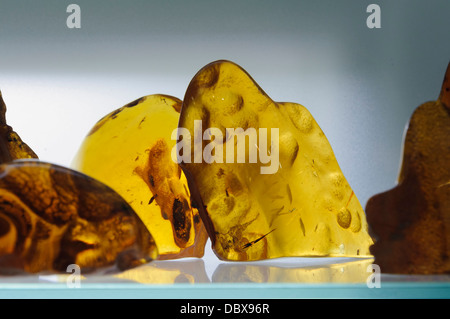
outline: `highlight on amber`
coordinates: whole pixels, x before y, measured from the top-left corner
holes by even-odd
[[[222,60],[208,64],[197,73],[189,84],[184,98],[179,121],[179,141],[186,136],[202,137],[211,133],[207,129],[214,128],[214,142],[203,139],[202,149],[211,145],[222,156],[222,150],[234,149],[233,155],[238,154],[236,139],[226,139],[228,128],[256,129],[267,129],[269,141],[278,142],[279,164],[275,174],[260,174],[261,163],[250,161],[250,147],[245,148],[245,161],[239,162],[235,159],[231,164],[227,160],[179,162],[187,177],[190,190],[212,242],[212,248],[219,258],[225,260],[256,260],[289,256],[337,256],[370,257],[369,247],[373,242],[369,235],[365,214],[358,200],[339,167],[330,145],[323,132],[307,109],[299,104],[274,102],[241,67],[229,61]],[[279,135],[275,141],[270,134],[271,129],[278,129]],[[191,154],[196,152],[196,143],[183,143],[190,147]],[[197,130],[200,122],[202,131]],[[183,151],[176,156],[184,156]]]
[[[382,272],[391,273],[414,274],[433,274],[450,272],[450,116],[450,63],[446,71],[438,99],[434,101],[427,102],[417,107],[410,118],[404,140],[402,162],[397,184],[394,188],[376,195],[369,199],[366,208],[368,221],[377,239],[371,250]]]
[[[155,94],[140,98],[108,114],[97,122],[83,141],[73,161],[71,167],[84,173],[104,183],[112,188],[124,198],[139,216],[155,240],[160,255],[158,259],[172,259],[184,257],[202,257],[208,236],[202,222],[197,209],[191,202],[191,195],[186,178],[179,165],[171,160],[171,151],[175,144],[171,137],[172,131],[177,128],[182,101],[177,98],[165,95]]]

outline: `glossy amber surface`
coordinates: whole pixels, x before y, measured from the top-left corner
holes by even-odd
[[[13,130],[11,126],[7,125],[6,116],[6,106],[0,91],[0,163],[4,163],[9,162],[16,159],[29,158],[37,158],[37,156],[31,148],[25,143],[21,139],[17,133]]]
[[[212,241],[213,250],[221,260],[255,260],[288,256],[370,256],[369,247],[372,243],[363,209],[339,167],[329,142],[309,111],[304,106],[293,103],[278,103],[273,101],[241,67],[229,61],[216,61],[202,68],[191,81],[184,99],[179,124],[180,132],[178,157],[189,181],[190,187]],[[261,167],[267,166],[260,155],[253,164],[250,160],[251,149],[258,151],[261,146],[262,139],[248,143],[242,163],[238,163],[238,138],[225,135],[228,128],[256,129],[257,133],[265,129],[269,132],[274,128],[278,129],[278,140],[274,133],[268,133],[266,155],[271,151],[270,145],[279,149],[279,162],[275,173],[262,174]],[[195,158],[195,145],[208,128],[214,128],[216,135],[200,142],[201,147],[217,159],[211,163],[201,158],[186,160],[185,150]],[[236,158],[234,163],[226,159],[229,146]],[[195,121],[201,121],[200,137],[195,128]],[[182,135],[182,128],[187,129],[189,134]]]
[[[176,162],[171,160],[171,151],[176,141],[171,139],[173,130],[177,128],[181,103],[179,99],[164,95],[148,95],[128,104],[108,114],[95,125],[83,142],[73,162],[72,167],[101,181],[115,190],[127,201],[140,217],[155,239],[160,255],[160,259],[187,257],[203,257],[205,242],[208,237],[196,208],[191,207],[190,193],[185,176]]]
[[[70,264],[77,264],[84,273],[98,268],[116,265],[121,270],[131,268],[157,258],[158,253],[154,240],[144,225],[128,204],[113,190],[92,178],[70,169],[35,160],[19,160],[0,165],[0,273],[12,273],[22,271],[34,273],[49,271],[65,271]]]
[[[366,210],[369,223],[377,239],[371,250],[377,263],[383,272],[417,274],[450,273],[450,109],[450,66],[449,64],[439,98],[435,101],[425,103],[416,108],[410,119],[404,142],[402,164],[397,186],[392,189],[372,197],[367,203]]]

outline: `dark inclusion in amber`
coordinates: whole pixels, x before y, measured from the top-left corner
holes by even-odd
[[[152,236],[132,209],[119,195],[103,184],[78,172],[59,166],[32,159],[28,160],[20,160],[0,165],[0,272],[5,273],[24,271],[33,273],[45,271],[66,271],[69,264],[77,264],[84,272],[102,267],[115,265],[121,270],[133,267],[157,258],[158,253]]]
[[[376,243],[370,248],[375,257],[375,263],[379,265],[382,272],[418,274],[450,273],[450,65],[449,63],[440,95],[437,101],[433,101],[422,104],[414,112],[410,120],[404,142],[402,165],[397,186],[390,190],[372,197],[367,203],[366,211],[369,224],[377,237]]]
[[[1,92],[0,93],[0,163],[4,163],[9,162],[16,159],[27,158],[37,158],[37,156],[29,146],[23,142],[17,133],[7,124],[6,119],[6,106],[3,100]]]
[[[171,152],[176,142],[171,135],[176,131],[182,102],[178,98],[166,95],[155,94],[142,97],[108,114],[97,122],[83,141],[72,163],[73,168],[98,180],[112,188],[128,202],[152,234],[158,247],[159,259],[172,259],[186,257],[202,257],[208,236],[196,208],[191,205],[190,192],[186,178],[176,161],[172,159]]]

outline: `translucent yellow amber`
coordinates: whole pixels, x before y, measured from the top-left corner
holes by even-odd
[[[197,210],[191,206],[190,194],[185,176],[176,162],[171,160],[171,151],[176,141],[171,139],[172,131],[177,128],[181,103],[179,99],[164,95],[152,95],[143,97],[112,112],[100,120],[92,129],[86,137],[72,163],[72,167],[101,181],[115,190],[127,201],[140,217],[155,239],[160,255],[160,259],[203,256],[207,235]]]
[[[85,175],[67,168],[35,160],[17,160],[12,162],[0,165],[0,273],[56,271],[66,272],[67,267],[73,264],[78,265],[83,273],[102,267],[115,265],[121,270],[132,268],[157,258],[158,254],[154,240],[142,222],[129,205],[115,192],[105,185]]]
[[[213,249],[219,258],[226,260],[255,260],[288,256],[370,256],[369,247],[372,243],[364,211],[342,172],[326,137],[308,110],[299,104],[289,103],[277,103],[271,100],[245,71],[237,65],[228,61],[216,61],[206,66],[197,73],[190,83],[184,99],[179,123],[180,147],[178,158],[190,184],[190,188],[212,241]],[[275,173],[262,174],[261,167],[268,166],[261,159],[261,152],[256,162],[250,163],[250,152],[255,146],[247,142],[244,163],[237,163],[238,145],[237,139],[226,135],[229,128],[246,130],[253,128],[260,133],[264,127],[269,132],[276,127],[280,133],[277,140],[271,132],[267,138],[268,145],[279,146],[279,165]],[[194,157],[188,162],[184,156],[186,149],[195,156],[195,141],[199,138],[195,128],[195,121],[201,121],[202,136],[207,128],[216,128],[212,132],[221,133],[202,141],[203,157],[199,163]],[[205,150],[208,146],[213,156],[223,152],[223,157],[209,164],[205,159]],[[235,162],[231,163],[226,157],[228,147],[234,151]],[[183,128],[188,130],[190,139],[183,135]],[[256,150],[261,145],[262,139],[256,140]],[[215,142],[212,149],[210,140]]]

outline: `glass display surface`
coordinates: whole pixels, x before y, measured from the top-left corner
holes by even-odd
[[[195,258],[173,261],[157,261],[126,271],[107,274],[108,270],[90,274],[82,274],[79,280],[74,277],[74,273],[31,275],[11,277],[1,277],[0,282],[0,298],[171,298],[208,299],[212,298],[227,299],[319,298],[450,298],[450,275],[399,275],[381,274],[377,278],[372,258],[357,259],[353,258],[325,258],[284,258],[255,262],[220,262],[208,264],[202,259]]]
[[[183,100],[190,82],[201,68],[211,62],[223,59],[238,63],[276,103],[299,103],[307,109],[328,140],[340,169],[351,187],[351,198],[358,198],[364,211],[371,197],[394,188],[398,184],[406,129],[413,113],[420,105],[438,99],[450,57],[450,2],[446,0],[353,1],[349,0],[295,1],[230,1],[214,4],[209,1],[146,1],[74,0],[72,4],[56,0],[34,1],[2,0],[0,7],[0,91],[7,108],[5,120],[42,161],[70,168],[86,136],[99,120],[117,109],[145,96],[158,94]],[[218,259],[206,234],[200,242],[206,242],[204,256],[164,260],[156,260],[121,272],[111,266],[88,273],[74,265],[68,265],[67,272],[46,272],[5,275],[0,268],[0,298],[156,298],[222,299],[307,298],[450,298],[450,274],[412,274],[388,273],[379,268],[374,257],[289,257],[248,261],[227,261]],[[441,221],[447,231],[432,238],[440,243],[420,243],[421,247],[444,247],[446,254],[436,254],[443,259],[450,254],[449,218]],[[240,248],[262,243],[276,233],[268,230],[249,240]],[[155,205],[159,202],[146,189],[145,198],[138,206]],[[446,199],[450,186],[449,180],[439,182],[440,198]],[[429,207],[449,211],[448,200]],[[170,128],[163,119],[154,127]],[[297,218],[295,226],[301,231],[305,227]],[[5,223],[0,224],[0,239],[5,233]],[[120,158],[122,145],[113,150]],[[163,222],[171,219],[157,211]],[[122,141],[126,146],[128,137],[121,136]]]

